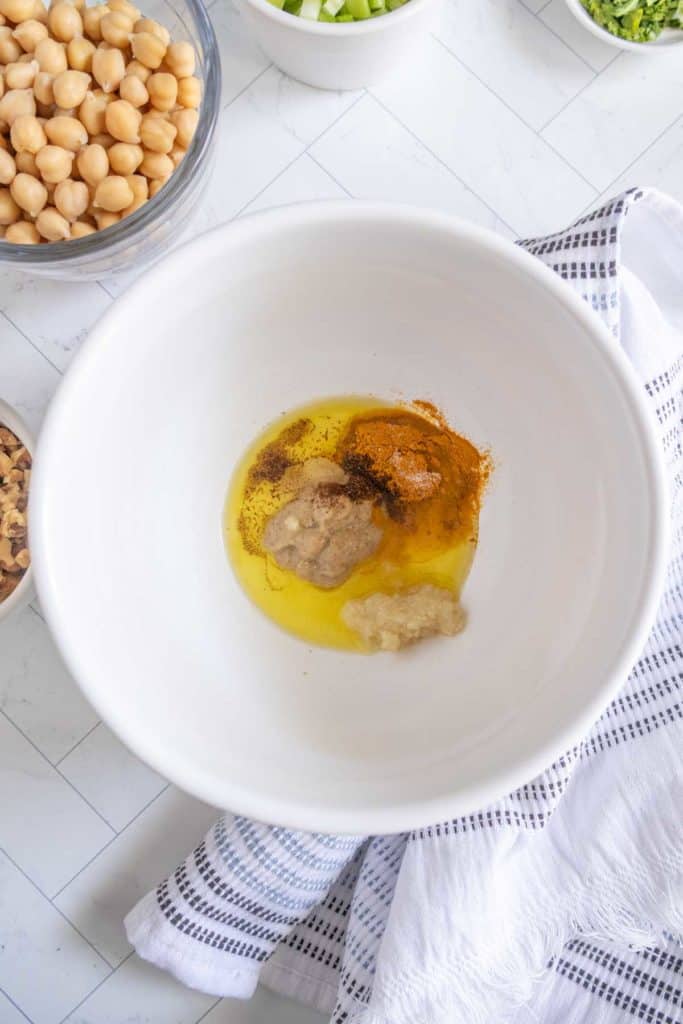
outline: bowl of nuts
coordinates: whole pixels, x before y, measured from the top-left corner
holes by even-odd
[[[24,422],[12,407],[0,398],[0,622],[12,612],[28,603],[34,595],[32,574],[27,543],[27,504],[32,462],[33,440]]]
[[[220,64],[214,30],[201,0],[151,0],[144,12],[128,0],[113,0],[87,7],[82,0],[57,0],[47,9],[42,0],[0,0],[0,237],[0,261],[36,275],[77,280],[104,276],[155,260],[186,225],[208,179],[219,108]]]

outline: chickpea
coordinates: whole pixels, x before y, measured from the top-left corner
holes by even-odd
[[[112,170],[115,174],[124,176],[133,175],[142,161],[143,157],[143,150],[139,145],[117,142],[108,151],[109,162]]]
[[[13,38],[17,41],[22,49],[27,53],[33,53],[38,42],[48,37],[48,30],[45,25],[33,18],[32,18],[18,25],[12,33]]]
[[[16,153],[27,151],[35,155],[47,143],[47,137],[42,125],[36,117],[31,115],[21,115],[14,120],[10,132],[10,141]]]
[[[4,95],[5,89],[4,77],[2,73],[0,71],[0,99]]]
[[[23,90],[11,90],[5,93],[0,100],[0,121],[11,127],[18,116],[29,115],[35,116],[36,112],[35,98],[31,89],[25,89]]]
[[[119,222],[121,218],[121,214],[117,212],[105,211],[95,211],[93,215],[95,219],[98,230],[103,230]]]
[[[76,37],[83,35],[83,23],[81,15],[75,6],[62,0],[52,6],[48,13],[48,27],[53,37],[62,42],[67,43]]]
[[[77,117],[57,116],[50,119],[45,126],[45,133],[50,143],[76,153],[89,142],[89,137],[85,127]]]
[[[71,224],[71,238],[81,238],[96,232],[96,228],[86,222],[81,220],[77,220]]]
[[[158,192],[162,189],[166,181],[162,179],[157,179],[151,181],[149,185],[149,197],[150,199],[156,196]]]
[[[100,42],[102,39],[100,23],[102,19],[111,9],[107,4],[101,4],[94,6],[85,8],[82,16],[84,31],[85,35],[94,42]]]
[[[13,30],[4,24],[0,29],[0,63],[5,64],[17,61],[21,55],[22,50],[19,44],[13,37]]]
[[[65,48],[63,44],[51,38],[46,38],[38,42],[34,51],[35,59],[39,62],[40,70],[55,76],[67,70],[68,65]]]
[[[4,78],[5,85],[9,89],[24,89],[32,87],[39,68],[38,62],[33,59],[29,57],[29,61],[22,61],[8,64],[5,69]]]
[[[150,119],[158,119],[168,121],[170,121],[170,112],[166,111],[160,111],[154,107],[150,107],[144,115]]]
[[[14,156],[17,172],[22,172],[31,175],[36,178],[40,179],[40,173],[36,164],[34,154],[24,151]]]
[[[151,75],[146,84],[151,103],[155,109],[162,111],[169,111],[175,107],[178,91],[178,81],[172,74],[165,72],[156,72]]]
[[[147,67],[154,70],[158,68],[163,61],[166,51],[166,46],[162,40],[148,32],[134,33],[131,38],[131,45],[133,57]]]
[[[175,125],[167,121],[157,118],[151,118],[145,114],[140,129],[140,134],[144,147],[151,152],[164,154],[169,153],[173,146],[177,133],[177,129]]]
[[[82,13],[85,8],[85,0],[51,0],[50,4],[50,8],[54,7],[59,2],[64,2],[68,3]]]
[[[42,178],[45,183],[55,184],[69,177],[71,173],[74,154],[62,147],[48,144],[37,153],[35,159]]]
[[[32,16],[32,20],[35,20],[42,24],[47,25],[47,18],[48,12],[42,0],[35,0]]]
[[[126,65],[126,76],[134,76],[140,79],[145,84],[152,73],[151,69],[147,67],[138,60],[133,59]]]
[[[105,130],[105,112],[108,105],[115,97],[100,90],[91,92],[87,92],[78,112],[78,116],[90,135],[97,134]]]
[[[193,109],[182,109],[171,113],[171,121],[177,129],[177,135],[176,140],[177,144],[186,149],[188,148],[195,132],[199,118],[198,111]]]
[[[15,177],[17,169],[15,159],[11,154],[4,150],[0,150],[0,184],[5,185],[9,185]]]
[[[130,36],[133,31],[133,21],[125,14],[119,11],[112,11],[103,17],[100,23],[100,28],[103,40],[115,47],[123,50],[128,47]]]
[[[107,152],[101,145],[92,143],[84,148],[77,157],[77,169],[84,181],[92,187],[96,187],[109,173],[109,161]]]
[[[83,37],[76,37],[67,43],[67,60],[70,68],[77,71],[90,73],[92,66],[92,58],[96,48],[93,42]]]
[[[13,223],[20,219],[21,214],[20,209],[16,202],[11,195],[10,189],[3,186],[0,190],[0,224],[5,226]],[[131,192],[131,202],[132,200],[132,190]]]
[[[166,28],[156,21],[146,17],[142,17],[137,20],[134,25],[134,31],[137,33],[150,33],[158,38],[168,47],[171,41],[169,32]]]
[[[28,221],[17,221],[7,227],[5,235],[5,240],[12,243],[19,244],[36,244],[40,242],[40,235],[34,224]]]
[[[116,140],[110,134],[103,132],[91,136],[90,143],[100,145],[107,151],[115,144]]]
[[[115,48],[109,49],[98,48],[93,55],[92,62],[92,74],[105,93],[111,93],[117,88],[124,77],[126,72],[125,63],[121,50]]]
[[[165,57],[166,68],[179,79],[194,75],[196,64],[195,51],[191,44],[182,40],[181,42],[174,42],[169,45]]]
[[[29,173],[20,172],[15,177],[10,186],[10,190],[12,197],[19,207],[31,217],[35,218],[46,205],[48,198],[48,193],[46,187],[40,180]]]
[[[194,76],[189,76],[178,81],[177,103],[182,107],[195,109],[199,107],[201,100],[201,84],[198,78]]]
[[[175,169],[177,168],[186,154],[186,150],[179,146],[174,145],[168,155],[172,161]]]
[[[62,216],[55,207],[49,206],[42,210],[36,218],[35,225],[38,231],[43,237],[49,241],[55,241],[66,240],[70,238],[70,225],[66,218]]]
[[[84,100],[91,83],[91,76],[85,72],[74,70],[66,70],[56,76],[53,83],[53,91],[56,104],[63,109],[78,108]]]
[[[34,9],[34,0],[0,0],[0,12],[6,20],[13,22],[16,24],[26,21],[32,17]]]
[[[149,94],[145,85],[139,78],[133,75],[126,75],[119,85],[119,94],[122,99],[130,103],[134,108],[140,108],[149,102]]]
[[[145,150],[144,157],[139,169],[140,173],[151,179],[167,180],[173,172],[174,168],[173,164],[169,156],[160,152]]]
[[[126,175],[126,179],[133,193],[134,198],[131,204],[122,211],[122,217],[127,216],[145,203],[149,196],[149,185],[147,180],[144,175],[136,174]]]
[[[111,0],[108,5],[112,11],[117,11],[123,13],[135,23],[141,16],[140,10],[128,0]]]
[[[140,126],[142,118],[140,111],[124,100],[116,100],[107,107],[105,114],[105,120],[106,130],[116,139],[121,142],[137,144],[140,142]]]
[[[58,184],[54,193],[54,200],[57,210],[70,222],[78,219],[86,210],[90,202],[90,194],[86,183],[67,179]]]
[[[110,212],[119,212],[131,204],[134,198],[133,192],[125,177],[118,175],[110,175],[98,184],[96,188],[93,203],[94,207]]]

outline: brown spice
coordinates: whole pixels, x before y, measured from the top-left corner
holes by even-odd
[[[26,513],[31,462],[31,456],[18,437],[4,425],[0,424],[0,602],[6,599],[17,586],[30,563],[30,558],[26,543],[27,523]]]
[[[311,419],[301,418],[287,428],[272,442],[264,447],[259,453],[254,464],[249,471],[247,483],[247,494],[262,482],[278,483],[288,468],[293,465],[295,461],[291,454],[291,448],[298,443],[313,426]]]

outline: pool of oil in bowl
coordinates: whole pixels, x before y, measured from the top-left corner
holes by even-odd
[[[238,524],[244,506],[248,473],[259,452],[287,428],[303,418],[311,421],[312,428],[288,450],[294,459],[303,461],[311,457],[332,456],[351,419],[358,414],[384,411],[388,413],[408,407],[368,397],[348,396],[322,400],[295,408],[274,421],[256,438],[239,463],[230,482],[224,510],[224,540],[230,563],[241,586],[257,607],[279,626],[309,644],[359,652],[365,651],[360,638],[343,623],[341,611],[346,601],[377,592],[394,593],[416,585],[429,583],[459,594],[470,570],[476,546],[476,522],[466,536],[444,550],[430,550],[429,542],[417,535],[407,539],[399,525],[381,517],[384,536],[376,553],[358,566],[344,583],[330,590],[321,589],[278,567],[272,556],[265,553],[252,553],[245,548]],[[292,495],[280,494],[269,482],[261,482],[246,498],[249,508],[263,523],[290,499]]]

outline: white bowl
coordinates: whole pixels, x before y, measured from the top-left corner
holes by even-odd
[[[683,30],[665,29],[657,39],[650,42],[641,43],[624,39],[611,33],[596,22],[587,11],[580,0],[566,0],[568,7],[578,21],[590,32],[605,43],[620,49],[639,53],[643,55],[661,55],[683,45]]]
[[[218,228],[167,257],[113,304],[82,346],[48,413],[34,469],[32,535],[34,566],[41,604],[69,667],[100,714],[134,752],[186,790],[209,802],[266,821],[313,830],[370,833],[399,831],[480,808],[528,780],[580,739],[619,687],[647,637],[662,577],[666,527],[664,473],[642,390],[619,347],[590,309],[541,263],[490,232],[435,213],[382,204],[338,202],[292,206]],[[461,636],[424,643],[402,654],[365,656],[309,647],[268,621],[247,599],[227,564],[222,535],[222,507],[233,468],[257,433],[281,412],[318,397],[350,393],[429,398],[445,411],[454,426],[493,453],[495,472],[484,504],[479,547],[463,597],[470,621]]]
[[[33,569],[31,564],[23,575],[19,583],[12,592],[4,601],[0,601],[0,622],[27,605],[35,595],[33,579]],[[24,445],[31,455],[35,448],[34,438],[22,418],[12,406],[0,398],[0,425],[7,426]]]
[[[362,88],[392,75],[398,75],[426,35],[436,15],[440,0],[410,0],[397,10],[378,17],[351,23],[324,23],[295,16],[277,8],[267,0],[242,0],[241,6],[260,46],[274,63],[293,78],[318,88],[337,90],[353,90]]]

